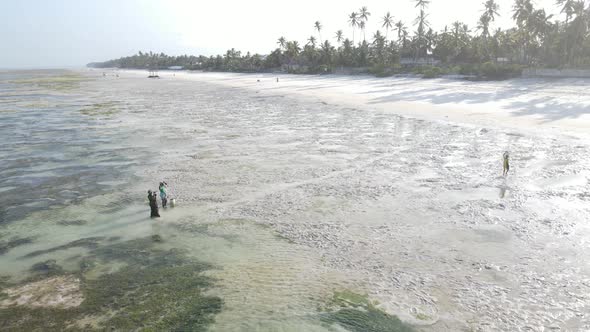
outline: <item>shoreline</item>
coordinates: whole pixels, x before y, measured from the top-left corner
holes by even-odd
[[[590,88],[590,79],[562,79],[524,78],[501,81],[480,81],[476,82],[449,78],[442,78],[429,80],[411,77],[376,78],[372,76],[331,75],[255,74],[243,74],[181,71],[168,71],[160,77],[166,80],[170,78],[192,80],[248,89],[264,95],[286,95],[311,98],[332,105],[357,109],[382,111],[410,118],[485,128],[503,128],[513,130],[518,134],[549,135],[556,138],[590,141],[590,96],[585,96],[583,92]],[[143,76],[143,70],[117,70],[117,72]],[[556,81],[561,82],[559,87],[553,86]]]

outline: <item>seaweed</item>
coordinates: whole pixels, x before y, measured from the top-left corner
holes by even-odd
[[[35,237],[25,237],[21,238],[19,237],[15,237],[10,240],[5,242],[6,241],[0,241],[0,255],[2,255],[14,248],[19,246],[32,243],[34,241]]]
[[[196,224],[184,222],[176,223],[171,224],[171,226],[183,232],[188,232],[186,233],[205,235],[210,237],[214,237],[223,239],[229,242],[236,242],[239,240],[239,236],[234,234],[221,234],[217,233],[213,230],[210,229],[211,224]],[[228,222],[235,222],[230,220],[225,221]]]
[[[79,220],[66,220],[58,221],[57,224],[65,226],[80,226],[85,225],[89,222],[85,220],[77,219]]]
[[[414,330],[410,326],[406,325],[398,318],[387,314],[382,311],[372,307],[364,309],[360,309],[345,308],[332,313],[326,313],[321,315],[320,320],[329,324],[337,324],[352,332],[409,332]]]
[[[98,247],[98,242],[104,240],[104,237],[91,237],[87,238],[84,238],[70,242],[66,244],[54,247],[48,249],[35,251],[27,254],[22,257],[29,258],[38,256],[57,251],[64,250],[72,248],[81,247],[92,249]]]
[[[63,274],[64,272],[63,268],[57,264],[55,260],[47,260],[47,261],[36,263],[30,268],[30,272],[38,276],[42,275],[46,277],[50,276],[59,275]]]
[[[12,306],[0,309],[0,328],[8,330],[39,331],[96,330],[130,330],[205,331],[208,325],[214,321],[214,315],[220,312],[223,304],[220,298],[202,294],[215,281],[201,273],[213,266],[187,258],[184,251],[176,249],[165,250],[156,248],[157,244],[149,237],[141,239],[106,245],[92,249],[89,255],[81,260],[79,274],[81,282],[81,290],[84,300],[80,306],[67,309],[40,307]],[[93,269],[97,261],[109,262],[116,261],[124,262],[125,266],[115,272],[102,275],[94,279],[84,278],[85,273]],[[42,269],[53,264],[49,260],[44,266],[35,265]]]
[[[374,303],[370,301],[368,295],[364,294],[358,294],[348,290],[336,291],[329,303],[331,307],[336,309],[319,314],[319,318],[323,323],[331,325],[337,324],[351,332],[409,332],[413,331],[412,327],[404,323],[397,317],[389,314],[375,307]]]
[[[80,110],[80,113],[87,116],[111,116],[119,112],[117,109],[114,102],[107,102],[103,103],[95,103],[90,105],[86,105],[86,107]]]
[[[18,84],[28,84],[47,89],[59,91],[68,91],[79,87],[80,83],[92,80],[91,78],[80,75],[76,73],[65,72],[60,75],[55,75],[22,79],[18,79],[9,81],[9,83]]]

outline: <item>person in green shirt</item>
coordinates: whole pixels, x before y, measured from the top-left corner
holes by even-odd
[[[162,206],[165,208],[167,205],[167,183],[165,182],[160,182],[159,188],[161,201],[162,201]]]

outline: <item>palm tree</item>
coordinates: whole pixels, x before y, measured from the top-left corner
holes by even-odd
[[[318,21],[317,20],[314,24],[315,29],[318,31],[320,41],[320,43],[322,39],[321,36],[321,31],[322,27],[320,22]]]
[[[408,43],[409,32],[408,32],[407,28],[404,28],[402,31],[402,38],[401,36],[402,47],[406,47]]]
[[[499,16],[499,5],[494,1],[496,0],[487,0],[484,4],[485,9],[484,11],[484,15],[487,15],[490,20],[491,21],[495,21],[496,16]]]
[[[357,13],[356,12],[352,12],[349,16],[349,20],[348,21],[353,30],[353,44],[354,46],[355,36],[355,29],[359,24],[359,18]]]
[[[382,28],[383,26],[386,30],[386,34],[385,39],[389,38],[388,37],[388,33],[389,29],[391,29],[393,25],[393,18],[390,13],[391,12],[387,12],[385,16],[382,19]]]
[[[286,43],[286,50],[287,54],[293,57],[297,55],[298,55],[301,50],[301,49],[298,42],[296,41],[291,41]]]
[[[368,18],[371,14],[368,10],[366,6],[363,6],[360,10],[360,19],[366,21],[368,21]]]
[[[512,18],[516,21],[517,24],[520,29],[524,29],[527,21],[532,13],[534,9],[531,0],[516,0],[513,9],[514,13]]]
[[[314,36],[310,36],[308,39],[308,41],[307,45],[311,45],[313,49],[314,47],[315,49],[316,44],[316,40]]]
[[[553,24],[552,24],[550,20],[554,15],[547,15],[545,9],[541,9],[533,12],[531,26],[532,24],[532,29],[535,37],[544,37]]]
[[[398,40],[401,41],[403,33],[403,31],[407,31],[404,23],[400,20],[395,25],[396,31],[397,29]]]
[[[365,30],[366,25],[365,21],[360,21],[359,26],[359,27],[363,33],[363,41],[366,41]]]
[[[527,60],[527,53],[529,46],[531,38],[531,18],[534,12],[534,8],[531,0],[516,0],[513,9],[513,14],[512,18],[516,21],[518,27],[518,31],[520,35],[523,40],[522,44],[523,46],[523,56],[525,63]]]
[[[280,48],[283,49],[285,48],[287,42],[286,41],[285,37],[280,37],[277,42],[278,45],[279,43]]]
[[[483,48],[485,51],[485,56],[489,56],[488,45],[489,29],[491,19],[487,12],[483,13],[480,18],[477,26],[477,30],[481,30],[481,34],[483,46]]]
[[[427,27],[429,27],[429,23],[427,20],[428,15],[427,15],[423,9],[421,9],[420,12],[419,16],[416,18],[415,23],[417,25],[416,38],[417,36],[416,58],[420,57],[419,56],[420,50],[424,40],[424,34],[426,30]],[[420,1],[422,0],[417,0]]]
[[[327,40],[321,45],[322,63],[324,64],[331,68],[332,62],[332,58],[333,48],[330,44],[328,40]]]
[[[361,21],[359,25],[363,33],[363,40],[367,39],[366,38],[365,33],[366,22],[367,22],[369,17],[371,14],[368,10],[366,6],[363,6],[360,10],[360,17]]]
[[[298,42],[296,41],[290,41],[286,43],[286,50],[285,52],[287,56],[288,60],[288,64],[289,68],[291,66],[293,61],[297,56],[300,53],[301,49]]]
[[[489,56],[488,42],[489,44],[488,38],[490,35],[489,30],[491,21],[494,21],[496,16],[499,16],[499,5],[493,0],[487,0],[484,4],[484,11],[478,23],[477,29],[482,31],[481,37],[482,35],[484,45],[485,53]]]
[[[570,25],[567,30],[567,38],[571,38],[571,43],[569,43],[570,52],[569,50],[570,61],[575,62],[577,54],[583,52],[583,44],[586,37],[588,33],[588,29],[590,25],[590,8],[585,9],[585,4],[583,0],[575,1],[574,8],[572,17],[574,17]]]
[[[482,31],[481,34],[482,38],[486,39],[489,35],[489,27],[491,19],[485,12],[484,14],[482,14],[478,22],[477,29]]]
[[[430,2],[429,0],[415,0],[416,1],[416,5],[415,8],[420,7],[421,9],[425,9],[427,7]]]
[[[433,50],[435,46],[438,35],[434,32],[432,28],[429,28],[429,29],[425,36],[425,47],[428,55],[429,54],[430,54]]]
[[[335,38],[336,36],[337,43],[339,43],[344,39],[343,36],[343,31],[341,30],[337,30]]]
[[[453,53],[455,59],[461,54],[465,46],[467,46],[469,39],[469,35],[468,37],[469,30],[466,24],[464,24],[456,20],[452,25],[452,29],[451,33],[452,39],[452,48],[454,49]]]
[[[385,37],[383,36],[379,30],[377,30],[375,34],[373,36],[373,46],[372,53],[374,59],[376,59],[379,64],[384,64],[385,53],[386,41]]]
[[[428,25],[428,21],[427,23],[426,19],[428,15],[424,12],[426,8],[430,2],[429,0],[414,0],[416,3],[415,9],[416,8],[420,7],[420,14],[416,19],[414,23],[418,25],[416,33],[417,33],[416,58],[418,57],[424,37],[425,30]]]
[[[566,25],[568,24],[570,20],[573,16],[575,11],[576,1],[574,0],[557,0],[556,4],[559,6],[562,6],[561,13],[564,13],[566,16]]]

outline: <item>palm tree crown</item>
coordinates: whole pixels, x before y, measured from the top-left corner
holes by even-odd
[[[286,40],[285,37],[280,37],[277,42],[277,45],[278,43],[281,49],[285,48],[286,44]]]
[[[341,30],[339,30],[337,31],[335,36],[338,43],[340,43],[343,39],[343,31]]]
[[[382,19],[382,28],[383,26],[386,30],[386,38],[387,40],[388,32],[392,27],[393,25],[393,18],[390,13],[391,12],[387,12],[385,16]]]
[[[349,16],[349,17],[348,21],[353,30],[353,45],[354,43],[354,35],[355,29],[359,24],[360,21],[357,13],[356,12],[352,12]]]

